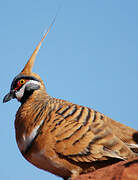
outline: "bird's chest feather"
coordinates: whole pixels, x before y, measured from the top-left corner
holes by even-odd
[[[48,131],[46,131],[46,128],[41,129],[42,125],[43,127],[44,120],[42,119],[35,127],[31,129],[27,128],[27,126],[25,123],[21,122],[19,124],[16,122],[16,138],[18,146],[24,157],[30,162],[36,166],[41,169],[43,169],[52,173],[59,176],[65,175],[65,176],[70,174],[70,172],[64,166],[62,162],[59,162],[58,156],[57,155],[54,150],[54,138],[50,135]],[[22,127],[25,126],[24,128]]]
[[[16,140],[19,148],[21,152],[23,152],[28,151],[29,147],[30,149],[33,143],[34,143],[36,139],[39,134],[40,129],[43,123],[43,120],[41,120],[37,125],[31,128],[30,126],[24,126],[24,122],[23,124],[22,122],[18,128],[16,128]],[[19,127],[22,126],[24,127]]]
[[[39,168],[49,171],[59,176],[62,171],[67,174],[69,173],[63,166],[63,164],[58,161],[58,157],[54,150],[54,145],[55,141],[53,137],[49,132],[46,123],[46,115],[45,113],[45,118],[42,116],[38,116],[38,121],[35,117],[38,115],[32,116],[33,112],[32,112],[28,109],[24,108],[26,109],[20,109],[17,113],[15,122],[16,138],[17,143],[20,150],[24,157],[33,164]]]
[[[28,150],[28,148],[30,148],[36,139],[39,134],[40,134],[40,130],[43,128],[45,119],[46,118],[46,114],[43,107],[40,103],[36,104],[37,103],[31,103],[30,101],[25,104],[22,105],[17,112],[16,115],[15,123],[16,139],[18,146],[21,152],[24,152]]]

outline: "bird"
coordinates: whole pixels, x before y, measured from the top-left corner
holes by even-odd
[[[38,74],[31,72],[38,52],[43,42],[51,28],[55,20],[54,19],[47,31],[39,42],[31,56],[21,71],[13,80],[11,84],[10,91],[3,99],[4,103],[16,98],[21,104],[16,114],[15,121],[15,127],[16,141],[20,151],[24,158],[37,167],[63,178],[65,180],[79,176],[80,174],[84,174],[120,161],[127,160],[138,156],[138,131],[132,128],[120,123],[97,111],[88,107],[72,103],[66,100],[58,99],[48,95],[46,86]]]

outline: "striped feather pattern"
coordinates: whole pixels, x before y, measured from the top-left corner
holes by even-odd
[[[36,91],[19,109],[17,113],[15,123],[16,133],[16,137],[18,145],[21,151],[25,158],[38,167],[49,171],[59,176],[64,177],[68,177],[72,175],[72,171],[78,174],[85,172],[88,166],[88,170],[92,168],[100,168],[102,163],[97,167],[93,162],[101,161],[105,161],[110,162],[110,158],[125,159],[129,159],[136,156],[137,146],[133,139],[133,135],[136,131],[133,129],[121,124],[94,110],[87,107],[82,106],[78,105],[62,100],[50,97],[43,90],[43,96],[41,91]],[[43,154],[39,158],[33,154]],[[30,143],[27,142],[28,138]]]
[[[111,157],[119,158],[122,159],[126,159],[130,156],[134,157],[134,153],[118,138],[114,135],[108,125],[108,118],[102,114],[93,110],[89,108],[72,104],[64,104],[62,107],[61,104],[57,110],[56,109],[56,114],[61,115],[54,121],[56,122],[52,127],[50,130],[51,134],[52,132],[56,138],[56,149],[57,153],[61,154],[76,161],[80,161],[84,162],[84,161],[83,154],[87,162],[93,161],[97,160],[101,158],[105,159],[106,156]]]

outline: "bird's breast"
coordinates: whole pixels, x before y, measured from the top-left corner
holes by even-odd
[[[36,134],[38,128],[39,130],[39,127],[37,127],[36,130],[33,131],[29,137],[26,137],[26,140],[22,142],[21,147],[22,148],[24,148],[23,154],[23,155],[26,159],[37,167],[44,170],[48,171],[58,176],[70,176],[70,171],[65,167],[63,162],[61,161],[59,161],[59,159],[53,147],[54,146],[53,139],[49,134],[50,133],[41,133],[38,135]],[[36,135],[35,137],[33,136]]]
[[[33,141],[35,141],[35,140],[39,133],[41,127],[44,122],[44,119],[42,119],[39,124],[35,127],[34,127],[30,133],[29,135],[27,132],[23,132],[20,136],[21,137],[17,138],[17,143],[21,152],[26,152],[31,145],[32,145]]]

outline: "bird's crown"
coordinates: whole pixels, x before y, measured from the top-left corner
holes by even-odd
[[[44,84],[42,80],[39,75],[36,74],[32,72],[32,70],[36,57],[37,54],[40,48],[42,43],[46,37],[55,21],[56,17],[56,15],[52,22],[47,31],[44,35],[41,40],[36,47],[30,58],[27,62],[23,69],[13,80],[11,86],[10,92],[4,97],[3,102],[6,102],[14,98],[16,98],[21,102],[22,102],[23,97],[27,97],[25,95],[29,96],[34,92],[32,91],[37,90],[41,88],[45,88]]]

